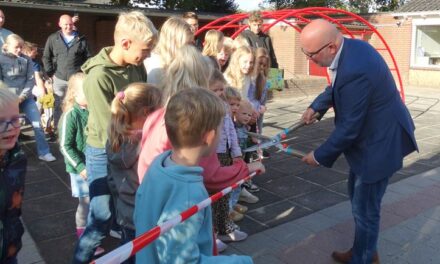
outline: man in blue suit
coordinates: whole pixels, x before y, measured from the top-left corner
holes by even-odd
[[[330,167],[343,152],[350,166],[348,188],[355,224],[355,235],[352,248],[346,252],[333,252],[332,256],[337,262],[354,264],[363,263],[379,263],[377,251],[377,243],[379,231],[381,201],[391,176],[402,167],[402,161],[405,156],[418,149],[413,132],[415,128],[409,112],[400,97],[388,66],[378,52],[365,41],[344,38],[334,25],[321,19],[310,22],[302,31],[300,41],[303,53],[311,60],[323,67],[329,67],[333,82],[313,102],[303,115],[303,119],[308,125],[316,120],[313,116],[317,111],[322,115],[332,106],[335,112],[335,129],[324,143],[314,151],[306,155],[302,160],[310,165]]]

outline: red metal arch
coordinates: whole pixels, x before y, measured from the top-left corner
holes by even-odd
[[[301,28],[313,19],[320,18],[325,19],[338,26],[342,33],[352,38],[360,34],[362,39],[366,36],[376,34],[383,46],[384,47],[376,47],[377,50],[387,52],[390,57],[392,62],[389,66],[390,70],[396,72],[398,87],[403,101],[405,98],[402,79],[394,56],[389,46],[381,34],[377,31],[375,27],[366,20],[358,15],[344,10],[321,7],[312,7],[300,9],[287,9],[275,11],[261,11],[262,17],[271,22],[263,24],[263,32],[266,32],[275,25],[281,22],[294,28],[297,32],[301,32]],[[246,13],[240,13],[226,16],[213,21],[202,27],[196,32],[196,36],[208,30],[213,29],[224,31],[233,38],[237,36],[249,26],[244,22],[250,15]],[[327,80],[330,80],[327,73]]]

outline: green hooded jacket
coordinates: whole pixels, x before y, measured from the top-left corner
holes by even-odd
[[[81,68],[86,75],[84,82],[84,92],[88,102],[89,117],[87,127],[87,144],[96,148],[104,148],[108,137],[108,128],[111,116],[111,110],[110,112],[111,103],[117,92],[121,91],[129,84],[135,82],[146,82],[147,78],[145,67],[142,63],[140,66],[132,65],[120,66],[111,61],[109,55],[113,47],[105,47],[95,56],[86,61]]]

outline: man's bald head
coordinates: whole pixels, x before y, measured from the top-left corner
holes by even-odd
[[[341,45],[343,37],[337,28],[332,24],[325,20],[321,19],[316,19],[311,22],[303,28],[300,37],[300,41],[301,47],[304,53],[312,60],[316,63],[322,66],[328,67],[335,56]],[[323,49],[328,48],[328,51]]]
[[[60,24],[58,24],[61,29],[62,33],[69,36],[73,34],[74,28],[72,17],[66,14],[60,16],[59,23]]]

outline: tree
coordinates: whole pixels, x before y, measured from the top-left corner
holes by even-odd
[[[320,7],[330,7],[344,9],[359,13],[366,13],[376,11],[390,11],[395,10],[404,4],[408,0],[264,0],[264,3],[272,6],[276,9],[295,8],[301,8],[317,6]]]
[[[204,0],[132,0],[131,3],[136,4],[144,4],[149,7],[154,7],[162,9],[171,10],[194,11],[215,12],[228,13],[232,13],[236,12],[238,7],[234,0],[212,0],[208,1]],[[128,0],[111,0],[119,2]]]

